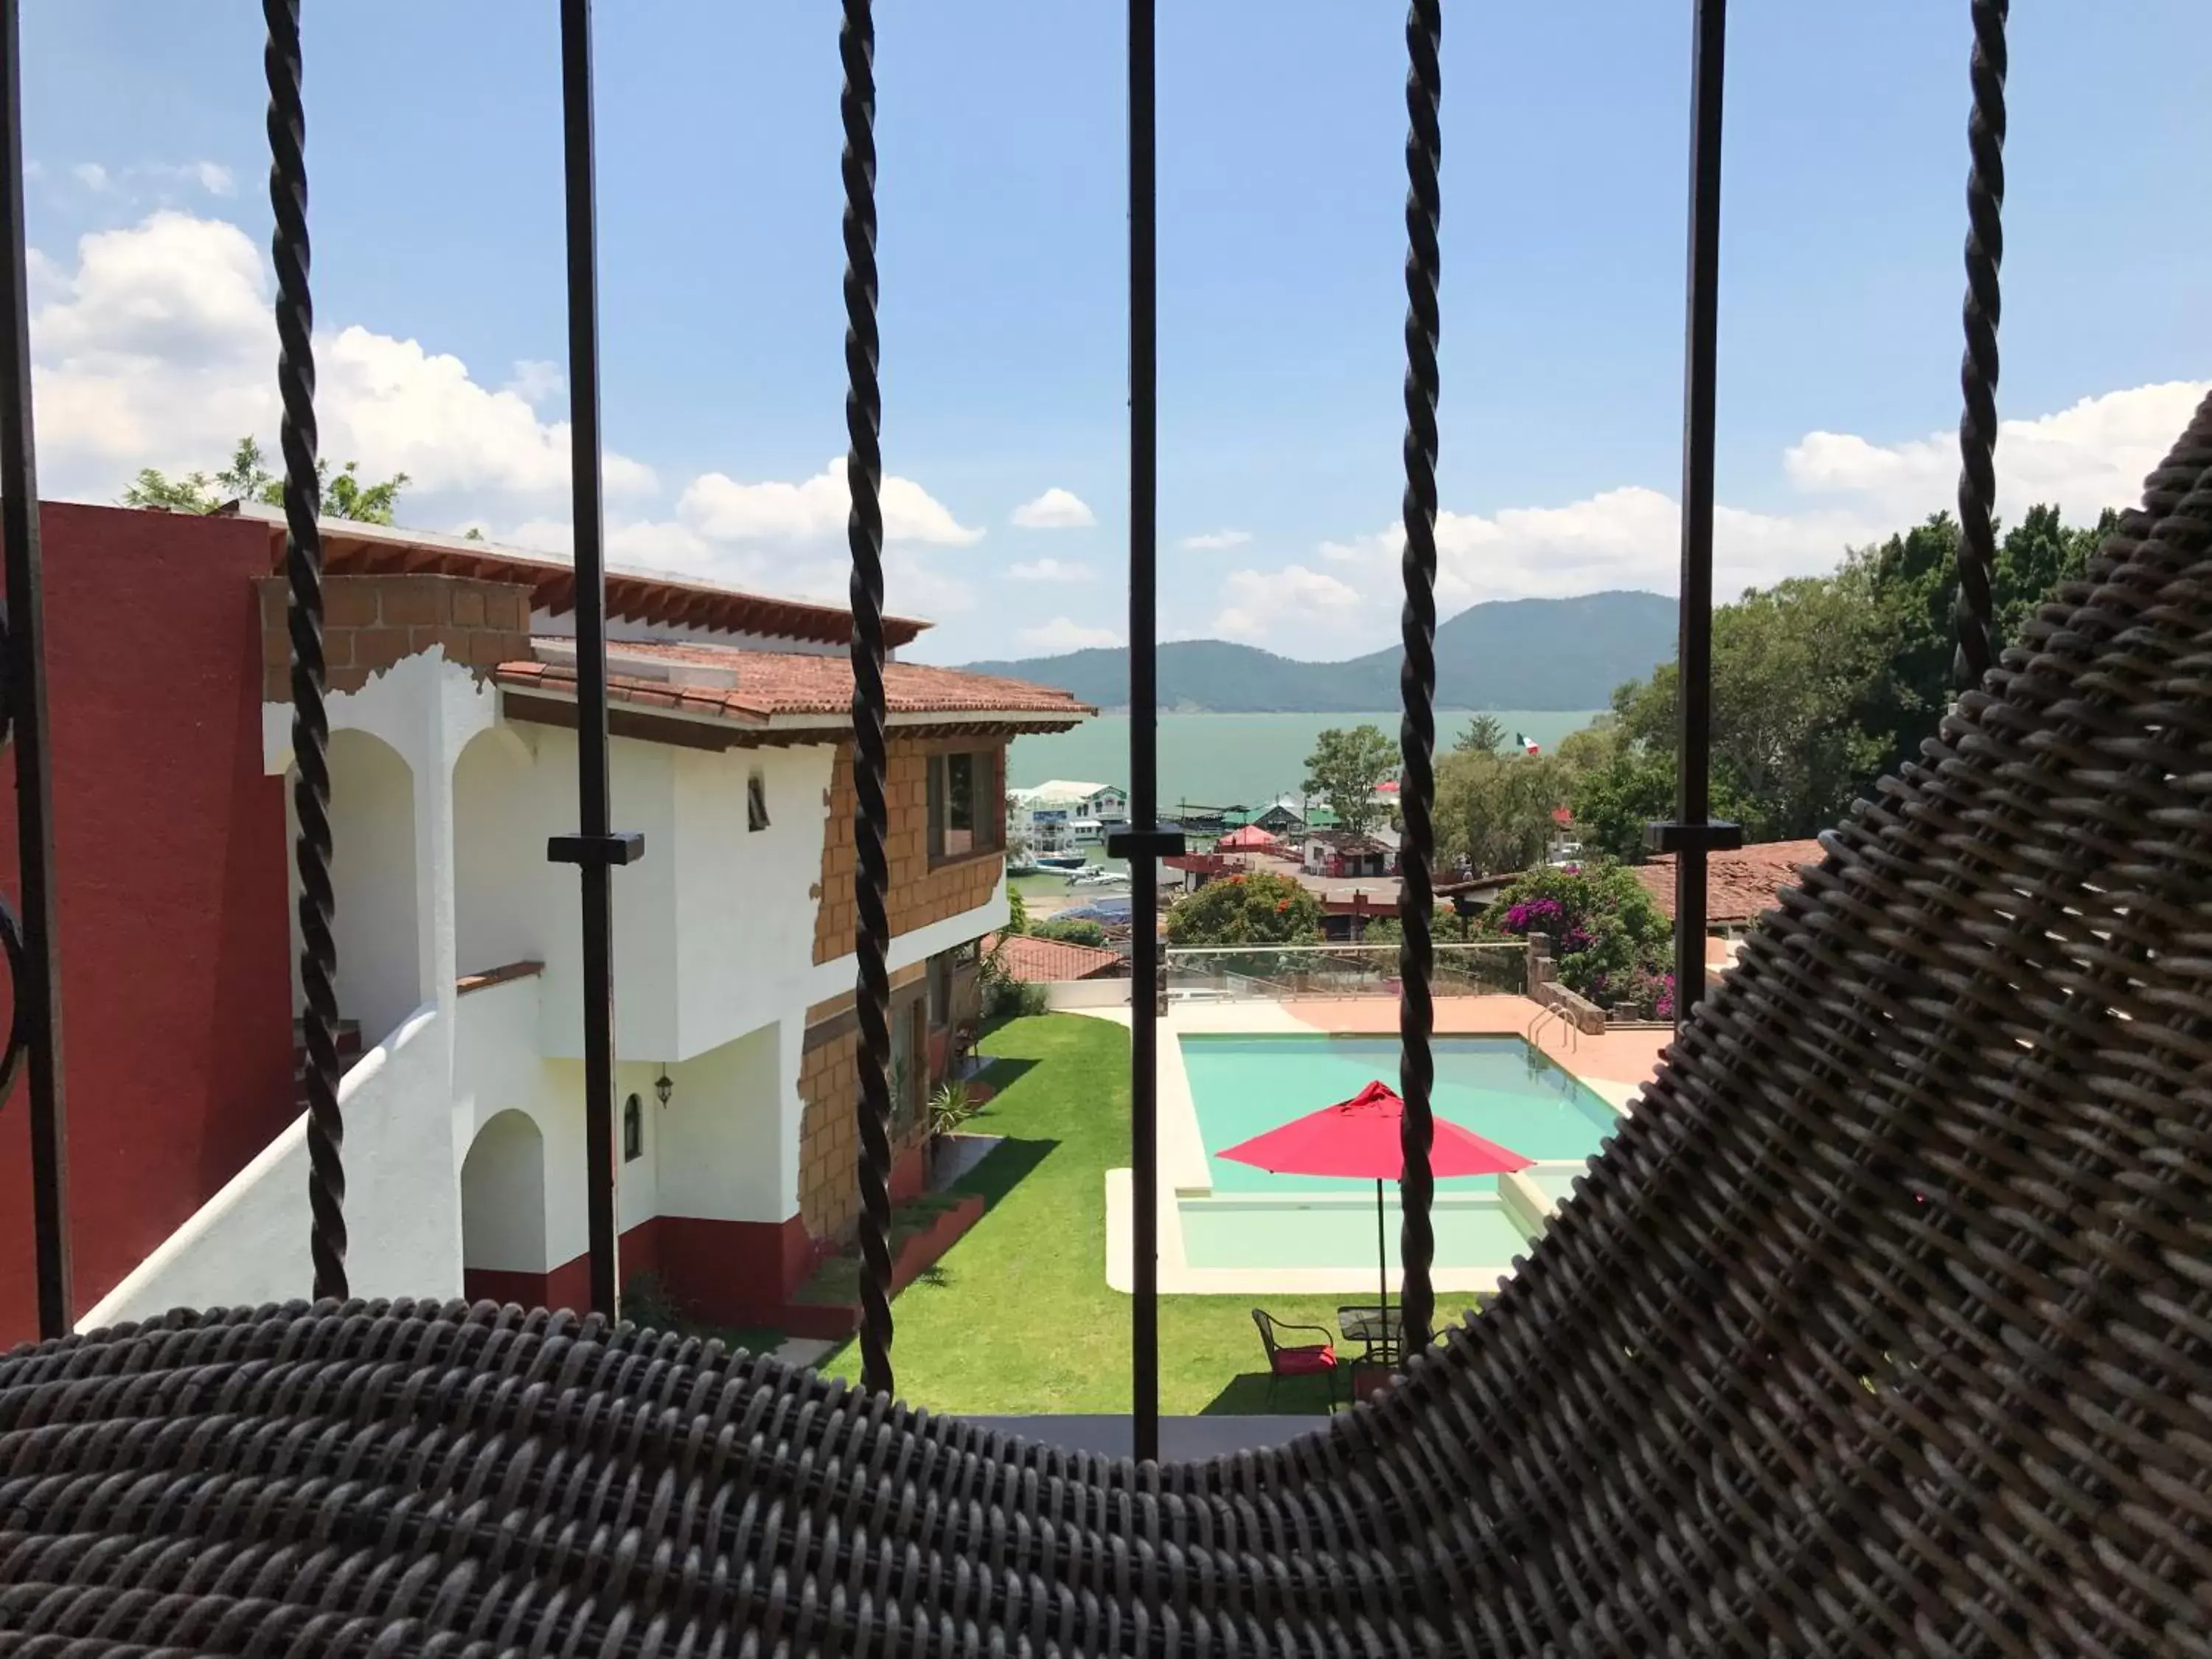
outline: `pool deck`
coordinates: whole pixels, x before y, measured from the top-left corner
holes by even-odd
[[[1178,1040],[1184,1035],[1395,1034],[1398,1010],[1389,998],[1175,1001],[1163,1024],[1157,1073],[1159,1107],[1158,1290],[1164,1294],[1255,1294],[1359,1293],[1374,1290],[1373,1267],[1202,1268],[1190,1266],[1185,1252],[1179,1197],[1210,1192],[1212,1177]],[[1534,1040],[1536,1048],[1626,1116],[1642,1083],[1652,1074],[1669,1033],[1662,1030],[1613,1031],[1583,1036],[1547,1018]],[[1437,999],[1434,1026],[1438,1036],[1507,1035],[1525,1037],[1541,1011],[1534,1002],[1516,994]],[[1107,1171],[1107,1279],[1110,1287],[1126,1293],[1133,1290],[1133,1182],[1130,1170]],[[1444,1295],[1492,1293],[1510,1273],[1510,1263],[1431,1269],[1436,1290]],[[1549,1212],[1553,1202],[1535,1183],[1517,1174],[1499,1177],[1500,1199],[1533,1226]],[[1125,1006],[1084,1012],[1127,1025],[1131,1011]]]

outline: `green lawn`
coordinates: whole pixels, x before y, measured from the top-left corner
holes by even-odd
[[[1009,1022],[983,1039],[1000,1092],[971,1124],[974,1131],[1007,1138],[957,1189],[985,1194],[989,1210],[933,1270],[895,1299],[893,1359],[899,1395],[931,1409],[979,1414],[1125,1413],[1130,1409],[1130,1297],[1110,1290],[1104,1279],[1104,1171],[1128,1164],[1128,1032],[1110,1022],[1073,1015],[1048,1015]],[[1170,1415],[1264,1411],[1264,1355],[1249,1310],[1255,1301],[1285,1321],[1329,1325],[1340,1297],[1167,1297],[1159,1301],[1162,1410]],[[1285,1379],[1276,1391],[1276,1411],[1313,1413],[1327,1407],[1319,1379]],[[848,1344],[823,1362],[825,1371],[858,1380],[858,1344]]]

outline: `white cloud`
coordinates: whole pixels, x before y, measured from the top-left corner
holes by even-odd
[[[1955,435],[1942,433],[1888,445],[1856,436],[1816,430],[1783,453],[1781,476],[1803,500],[1796,509],[1766,513],[1717,503],[1715,523],[1715,590],[1723,597],[1784,578],[1831,570],[1848,548],[1876,540],[1954,503],[1958,468]],[[1633,485],[1601,492],[1564,506],[1509,507],[1492,514],[1439,514],[1437,605],[1445,616],[1477,602],[1504,598],[1560,596],[1621,586],[1674,592],[1680,559],[1678,503],[1659,490]],[[2004,422],[1997,449],[1998,507],[2008,520],[2039,501],[2058,504],[2073,522],[2090,521],[2102,507],[2135,505],[2145,475],[2158,463],[2212,383],[2181,382],[2141,386],[2091,398],[2051,416]],[[1342,592],[1321,591],[1284,573],[1238,572],[1224,582],[1222,632],[1340,655],[1352,644],[1382,644],[1399,603],[1401,532],[1395,524],[1366,536],[1322,544],[1323,558],[1346,578]],[[1255,590],[1241,579],[1265,574],[1269,586]]]
[[[1087,648],[1119,647],[1123,641],[1123,635],[1115,629],[1080,623],[1065,616],[1059,616],[1042,624],[1023,628],[1017,635],[1023,645],[1034,650],[1051,654]]]
[[[677,507],[680,517],[704,537],[718,542],[843,540],[850,504],[844,458],[834,457],[815,476],[796,483],[783,482],[740,483],[719,471],[700,475],[685,489]],[[982,538],[984,532],[960,525],[949,509],[912,480],[885,475],[879,495],[886,542],[966,546]]]
[[[233,223],[163,210],[130,228],[97,232],[79,240],[75,269],[39,260],[40,305],[31,324],[41,468],[57,495],[112,498],[137,468],[206,469],[222,459],[238,434],[257,433],[271,449],[278,417],[270,280],[256,246]],[[338,460],[357,459],[370,477],[407,471],[411,495],[558,501],[568,490],[569,434],[566,423],[540,422],[522,396],[477,383],[459,358],[354,325],[316,338],[322,453]],[[611,495],[634,495],[654,487],[650,468],[612,452],[602,464]],[[483,501],[458,503],[473,517],[488,517]]]
[[[1256,644],[1267,641],[1281,620],[1358,612],[1361,605],[1361,594],[1339,578],[1296,564],[1273,572],[1245,568],[1232,572],[1221,584],[1223,607],[1214,618],[1213,629],[1218,636]]]
[[[513,392],[533,407],[550,398],[564,396],[568,386],[563,365],[549,361],[525,359],[514,362],[509,380],[501,390]]]
[[[1237,529],[1224,529],[1217,531],[1190,535],[1182,538],[1180,544],[1187,550],[1205,551],[1227,550],[1245,544],[1251,540],[1251,532]]]
[[[607,528],[607,555],[611,564],[690,580],[843,605],[848,599],[849,555],[841,538],[834,544],[718,540],[681,521],[611,519]],[[909,545],[890,544],[884,555],[886,609],[896,614],[939,620],[974,611],[977,599],[970,584],[933,568],[921,551]],[[570,551],[569,526],[565,520],[546,520],[520,526],[509,534],[515,542],[565,557]]]
[[[1049,558],[1042,558],[1032,562],[1017,562],[1007,567],[1006,575],[1016,580],[1035,582],[1087,583],[1096,580],[1097,573],[1090,566]]]
[[[1017,507],[1012,515],[1012,523],[1019,527],[1032,529],[1056,529],[1087,527],[1097,524],[1096,517],[1090,507],[1069,490],[1053,486],[1035,499]]]
[[[2143,481],[2187,422],[2209,382],[2158,383],[2081,399],[2065,410],[2040,418],[2002,420],[1996,452],[2000,511],[2010,518],[2036,501],[2058,505],[2072,520],[2091,520],[2102,507],[2136,505]],[[1950,503],[1960,464],[1955,435],[1943,432],[1897,445],[1881,446],[1853,434],[1814,431],[1784,453],[1784,471],[1792,484],[1810,494],[1856,495],[1869,510],[1908,519]]]
[[[133,186],[152,185],[158,194],[163,186],[189,186],[215,196],[228,198],[235,193],[235,178],[231,169],[221,163],[205,160],[179,163],[150,163],[112,169],[94,161],[74,164],[68,170],[70,177],[82,188],[94,194],[134,196],[143,193]],[[26,177],[41,177],[45,170],[35,164],[26,166]]]

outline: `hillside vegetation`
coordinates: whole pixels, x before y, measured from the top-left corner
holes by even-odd
[[[1499,601],[1476,605],[1440,624],[1437,635],[1439,707],[1578,710],[1605,707],[1616,686],[1646,676],[1674,655],[1676,624],[1674,600],[1654,593],[1617,590],[1568,599]],[[1399,651],[1395,646],[1343,661],[1309,662],[1220,640],[1164,642],[1158,649],[1158,704],[1163,709],[1225,713],[1319,712],[1393,708],[1399,702]],[[976,662],[973,670],[1062,687],[1103,708],[1125,708],[1128,700],[1128,653],[1118,647],[1088,649],[1057,656]]]

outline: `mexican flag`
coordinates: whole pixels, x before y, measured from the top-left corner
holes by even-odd
[[[1520,733],[1516,732],[1514,739],[1516,745],[1525,753],[1531,756],[1537,755],[1540,751],[1540,745],[1534,741]]]

